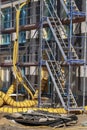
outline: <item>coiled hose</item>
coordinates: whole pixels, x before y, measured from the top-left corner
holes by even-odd
[[[25,107],[30,107],[36,105],[37,105],[37,101],[35,100],[26,100],[19,102],[21,101],[17,102],[9,96],[15,91],[16,80],[9,88],[6,94],[4,92],[0,91],[0,106],[4,106],[2,105],[5,104],[9,105],[13,107],[22,107],[20,108]],[[36,94],[35,92],[35,96],[36,98]]]

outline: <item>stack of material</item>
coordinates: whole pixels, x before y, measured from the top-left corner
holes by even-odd
[[[10,116],[8,115],[6,116],[7,118],[12,120],[14,119],[15,121],[24,125],[31,126],[49,126],[56,127],[65,126],[77,123],[78,119],[76,115],[74,115],[64,116],[52,113],[50,113],[42,111],[32,111],[28,113],[20,113],[19,115],[19,113],[15,115],[10,115]]]

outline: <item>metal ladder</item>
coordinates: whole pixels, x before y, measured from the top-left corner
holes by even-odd
[[[58,72],[57,72],[59,77],[64,83],[64,85],[66,81],[65,78],[64,71],[63,73],[60,63],[59,65],[59,61],[56,60],[54,53],[51,46],[47,40],[45,39],[43,39],[43,44],[44,42],[45,49],[42,50],[45,51],[46,54],[49,62],[51,59],[53,62],[54,64],[55,62],[56,68]],[[55,42],[54,45],[55,47]]]
[[[52,6],[52,8],[54,11],[53,15],[49,7],[49,6],[46,2],[45,0],[45,5],[47,8],[50,14],[50,17],[47,17],[47,22],[49,26],[51,31],[52,31],[53,36],[56,42],[57,43],[63,57],[66,62],[69,56],[69,53],[71,55],[71,59],[78,59],[78,57],[74,48],[71,43],[70,47],[68,47],[68,40],[67,35],[65,29],[60,20],[50,0],[50,6]],[[66,43],[64,40],[66,40],[67,39]],[[69,49],[71,49],[71,53],[70,50]]]
[[[46,62],[46,64],[48,71],[50,75],[55,88],[57,93],[59,97],[63,107],[66,109],[67,109],[69,104],[69,108],[71,108],[73,108],[71,107],[76,108],[77,106],[77,104],[75,99],[70,88],[68,91],[67,88],[65,86],[65,76],[63,72],[62,73],[62,69],[59,63],[60,62],[57,62],[53,53],[52,48],[51,49],[49,42],[48,44],[47,40],[45,40],[46,48],[47,49],[44,49],[47,55],[48,59]],[[69,102],[68,101],[68,96],[70,97]],[[64,85],[61,83],[64,82]]]

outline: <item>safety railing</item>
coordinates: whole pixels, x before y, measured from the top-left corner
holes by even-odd
[[[65,85],[66,80],[65,82],[65,76],[63,72],[62,73],[62,69],[58,62],[59,61],[56,61],[54,53],[51,47],[50,42],[49,44],[47,40],[44,40],[44,46],[43,53],[46,53],[48,58],[46,61],[46,64],[51,77],[55,88],[58,95],[61,101],[62,105],[66,108],[68,107],[68,97],[67,99],[68,94],[67,89]],[[70,107],[74,106],[72,107],[77,107],[77,104],[72,92],[70,88],[69,92],[70,98]]]

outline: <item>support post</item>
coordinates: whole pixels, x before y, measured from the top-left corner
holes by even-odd
[[[86,14],[85,27],[85,36],[84,49],[84,72],[83,85],[83,107],[85,110],[85,98],[86,84],[86,58],[87,60],[86,56],[87,42],[87,0],[86,1]]]
[[[38,72],[39,76],[39,88],[38,101],[38,107],[41,107],[41,78],[42,64],[42,40],[43,36],[42,32],[43,34],[42,28],[43,30],[43,24],[41,24],[39,34],[39,46],[40,44],[39,51],[39,55],[40,53],[39,58],[39,74]],[[41,0],[40,3],[40,21],[44,20],[43,19],[43,0]]]
[[[1,42],[1,0],[0,1],[0,42]],[[1,44],[1,43],[0,43],[0,44]]]
[[[69,59],[73,58],[72,57],[71,45],[72,43],[72,16],[73,18],[72,11],[72,0],[70,0],[70,28],[69,41]],[[71,82],[71,64],[69,62],[69,77],[68,90],[68,110],[70,107],[70,96]]]

